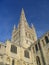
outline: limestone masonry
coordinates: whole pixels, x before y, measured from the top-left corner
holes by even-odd
[[[49,32],[45,33],[41,38],[37,39],[37,37],[35,29],[33,25],[33,23],[31,27],[28,25],[25,15],[24,10],[22,9],[20,18],[19,23],[17,27],[18,28],[16,28],[15,24],[12,32],[12,36],[11,41],[9,40],[5,41],[5,42],[3,45],[1,41],[0,43],[0,65],[49,65]]]

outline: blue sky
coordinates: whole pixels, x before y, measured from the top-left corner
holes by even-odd
[[[43,34],[49,30],[49,0],[0,0],[0,41],[4,41],[3,42],[8,39],[11,39],[12,32],[14,24],[16,24],[16,27],[18,25],[21,11],[22,7],[24,9],[27,20],[30,26],[31,23],[33,23],[37,33],[38,38],[39,37],[43,35]]]

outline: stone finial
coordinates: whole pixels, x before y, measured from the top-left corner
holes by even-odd
[[[31,22],[31,28],[34,28],[34,26]]]
[[[16,29],[16,25],[14,23],[14,31]]]

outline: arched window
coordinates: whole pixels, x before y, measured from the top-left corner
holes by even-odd
[[[38,51],[38,47],[37,44],[35,45],[36,53]]]
[[[46,43],[49,43],[49,40],[47,36],[45,36],[45,39]]]
[[[27,58],[29,58],[29,53],[26,49],[24,52],[24,56]]]
[[[16,53],[17,55],[17,47],[13,45],[11,45],[11,51],[12,53]]]
[[[36,57],[37,65],[41,65],[40,58],[38,56]]]
[[[44,40],[42,40],[43,46],[45,46]]]
[[[14,65],[14,60],[12,60],[12,65]]]
[[[38,40],[38,44],[40,51],[41,49],[40,40],[39,42]]]

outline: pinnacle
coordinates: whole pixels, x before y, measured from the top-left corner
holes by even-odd
[[[14,23],[14,31],[16,29],[16,25]]]
[[[34,26],[31,22],[31,27],[35,27]]]
[[[21,14],[24,14],[25,15],[23,7],[22,9]]]

